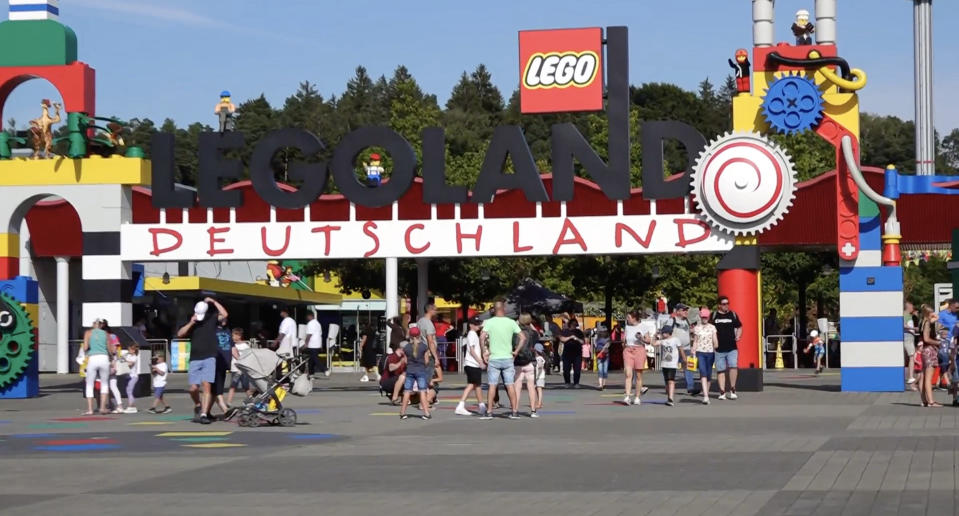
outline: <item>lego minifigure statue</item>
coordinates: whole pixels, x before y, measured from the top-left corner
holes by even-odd
[[[219,132],[232,131],[234,128],[234,120],[233,118],[236,107],[231,100],[231,95],[229,91],[223,90],[220,95],[220,100],[217,104],[214,111],[219,120]]]
[[[796,46],[813,45],[811,34],[815,32],[815,28],[813,24],[809,22],[809,12],[803,8],[796,12],[796,20],[792,26],[792,31],[796,39]]]
[[[741,48],[736,51],[735,56],[735,61],[728,60],[729,66],[735,70],[737,90],[740,93],[749,93],[751,88],[750,80],[751,68],[748,58],[748,54],[747,50]]]
[[[370,156],[370,163],[364,162],[364,166],[367,176],[367,182],[368,186],[375,187],[381,185],[382,176],[384,169],[381,165],[381,156],[377,153],[372,153]]]

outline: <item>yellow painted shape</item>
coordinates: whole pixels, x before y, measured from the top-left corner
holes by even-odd
[[[818,71],[831,83],[842,89],[855,91],[861,89],[867,85],[867,75],[862,69],[851,69],[850,73],[854,78],[854,80],[848,80],[840,76],[828,67],[823,67]]]
[[[368,414],[371,416],[398,416],[400,412],[376,412]]]
[[[15,233],[0,233],[0,257],[19,257],[19,252],[20,248],[19,243],[19,234]]]
[[[608,398],[618,398],[624,396],[623,394],[603,394],[599,397]]]
[[[747,245],[758,245],[758,236],[736,236],[735,239],[735,244],[744,246]]]
[[[186,447],[197,448],[222,448],[243,447],[248,446],[244,444],[232,443],[218,443],[214,442],[212,443],[188,444],[180,446]]]
[[[36,159],[18,158],[7,160],[0,160],[0,186],[59,185],[121,185],[150,185],[152,176],[151,161],[140,158],[127,158],[120,156],[113,156],[106,158],[99,156],[92,156],[88,158],[74,159],[62,157],[51,159]]]
[[[733,111],[733,129],[736,131],[747,131],[766,132],[768,127],[763,118],[761,112],[762,98],[750,95],[738,95],[733,97],[732,101]]]
[[[211,436],[226,436],[232,434],[232,431],[182,431],[176,432],[167,432],[156,434],[156,437],[188,437]]]
[[[21,303],[21,305],[30,317],[31,320],[35,328],[39,326],[39,305],[35,304]]]
[[[146,277],[144,288],[148,291],[205,291],[267,299],[301,302],[312,304],[340,304],[342,300],[342,295],[307,291],[288,288],[268,286],[263,284],[224,280],[213,278],[192,276],[171,277],[165,284],[160,277]]]
[[[144,426],[165,425],[169,425],[174,424],[174,422],[154,421],[144,421],[142,422],[138,422],[128,423],[128,425],[133,426]]]

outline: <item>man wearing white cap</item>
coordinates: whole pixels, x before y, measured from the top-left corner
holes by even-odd
[[[216,380],[216,358],[218,347],[216,332],[218,322],[226,319],[228,314],[225,308],[212,297],[207,297],[194,305],[194,313],[189,322],[179,329],[177,333],[178,338],[190,337],[190,359],[188,373],[189,385],[189,393],[195,404],[195,417],[194,421],[203,424],[208,424],[212,421],[208,416],[212,401],[211,386]],[[212,317],[209,313],[211,304],[217,311],[217,317]],[[202,385],[202,397],[200,391]]]

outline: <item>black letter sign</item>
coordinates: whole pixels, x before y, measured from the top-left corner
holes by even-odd
[[[175,190],[175,180],[174,135],[167,133],[156,133],[151,138],[152,178],[152,205],[157,208],[188,208],[193,206],[195,201],[195,194],[188,190]]]
[[[399,199],[408,189],[412,183],[416,161],[415,151],[405,139],[393,130],[385,127],[362,127],[346,135],[334,151],[332,166],[332,173],[337,186],[351,202],[362,206],[373,207],[385,206]],[[389,180],[376,187],[365,186],[358,181],[354,172],[354,164],[359,153],[364,149],[373,146],[384,147],[393,161],[393,169],[388,172]]]
[[[241,132],[205,132],[199,134],[198,145],[198,178],[197,182],[200,204],[205,207],[239,207],[242,203],[242,192],[238,190],[228,191],[223,191],[220,186],[219,178],[238,179],[242,176],[243,169],[242,164],[239,160],[229,160],[223,159],[221,149],[241,149],[244,144],[244,138]]]
[[[498,189],[522,189],[527,199],[532,202],[548,202],[549,199],[530,150],[519,126],[501,126],[496,128],[483,162],[471,201],[477,203],[490,203]],[[512,175],[503,172],[507,158],[511,156],[515,171]]]
[[[313,156],[325,148],[322,142],[314,135],[304,130],[288,128],[271,131],[256,146],[250,160],[250,173],[254,189],[263,200],[274,207],[284,209],[300,209],[312,203],[322,192],[327,180],[326,164],[295,163],[290,166],[288,176],[293,179],[302,181],[302,186],[295,192],[285,191],[279,188],[275,180],[271,162],[274,155],[284,147],[296,147],[306,156]]]
[[[690,192],[692,176],[692,167],[696,161],[698,154],[706,145],[706,140],[696,129],[689,125],[678,121],[655,121],[642,123],[642,136],[641,141],[643,152],[642,170],[643,188],[643,196],[646,200],[681,198],[687,196]],[[663,163],[664,159],[663,140],[668,138],[677,140],[685,147],[687,154],[687,163],[685,176],[678,180],[666,181],[664,177]]]

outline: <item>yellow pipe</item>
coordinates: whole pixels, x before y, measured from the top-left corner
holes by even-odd
[[[827,66],[819,69],[819,72],[829,81],[840,88],[846,90],[853,91],[861,89],[867,84],[867,76],[865,72],[860,69],[851,69],[850,73],[856,80],[848,80],[841,77]]]

